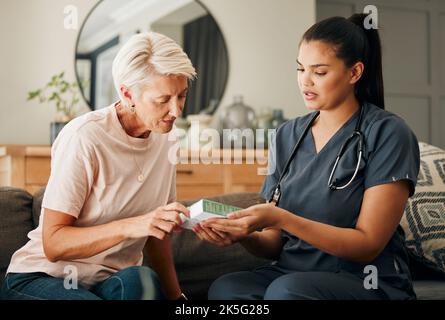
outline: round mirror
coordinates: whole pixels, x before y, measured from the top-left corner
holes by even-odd
[[[113,60],[121,45],[133,34],[148,31],[154,31],[167,35],[183,47],[196,69],[199,77],[191,84],[185,106],[183,116],[200,113],[212,114],[218,106],[224,92],[228,76],[228,56],[226,44],[218,24],[206,8],[201,2],[192,0],[101,0],[90,12],[84,22],[78,36],[76,48],[75,61],[76,76],[84,98],[92,110],[106,107],[119,99],[114,87],[111,70]]]

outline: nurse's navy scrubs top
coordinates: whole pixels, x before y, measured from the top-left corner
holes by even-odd
[[[311,130],[304,137],[286,175],[281,182],[281,197],[278,206],[302,217],[341,228],[355,228],[358,218],[365,190],[374,186],[404,180],[409,181],[411,198],[415,190],[420,162],[418,143],[414,134],[401,118],[369,103],[363,103],[364,112],[360,130],[364,136],[365,150],[359,170],[353,182],[346,189],[332,191],[328,186],[328,180],[340,147],[353,131],[356,125],[360,111],[356,111],[317,154]],[[391,288],[402,289],[413,294],[411,278],[407,264],[407,253],[404,243],[404,231],[399,225],[396,231],[382,253],[374,261],[364,264],[346,260],[323,252],[288,232],[282,231],[282,238],[285,243],[279,259],[273,264],[288,271],[305,271],[350,272],[362,278],[368,276],[364,272],[365,265],[373,265],[377,267],[379,278],[379,288],[391,295]],[[269,167],[270,171],[276,163],[275,171],[269,172],[261,189],[261,195],[268,200],[273,192],[280,175],[295,144],[314,114],[314,112],[284,123],[277,131],[275,137],[271,142],[269,152]],[[356,142],[349,145],[337,167],[335,177],[337,186],[342,186],[348,182],[353,175],[358,159]]]

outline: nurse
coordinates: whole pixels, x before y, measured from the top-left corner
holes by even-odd
[[[401,118],[384,110],[381,47],[377,29],[364,29],[365,14],[356,14],[347,19],[336,16],[316,23],[303,35],[298,54],[298,84],[306,105],[313,112],[285,123],[277,131],[274,142],[270,148],[269,163],[276,161],[276,170],[267,176],[261,190],[262,197],[270,201],[234,213],[227,219],[210,219],[195,228],[197,236],[220,247],[239,242],[254,255],[273,259],[272,263],[250,271],[237,272],[224,275],[211,284],[208,295],[209,299],[415,299],[404,244],[404,233],[399,225],[408,198],[414,194],[420,164],[418,143],[414,134]],[[371,269],[376,281],[368,281],[368,269]],[[343,144],[344,149],[337,163],[337,156]]]

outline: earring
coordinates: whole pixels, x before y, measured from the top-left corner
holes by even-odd
[[[133,113],[135,113],[136,112],[134,103],[130,108],[130,112]]]

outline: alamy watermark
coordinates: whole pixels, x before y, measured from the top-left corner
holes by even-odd
[[[65,289],[67,290],[78,289],[78,271],[76,266],[70,265],[66,265],[64,268],[64,273],[65,275],[63,284]]]
[[[376,6],[374,5],[368,5],[364,7],[363,13],[368,14],[363,23],[364,23],[364,28],[367,30],[374,29],[378,29],[378,10]]]
[[[377,289],[378,289],[378,270],[376,266],[372,265],[366,265],[363,272],[363,273],[368,275],[363,279],[363,285],[366,290]]]
[[[240,164],[244,163],[249,164],[257,164],[261,166],[258,170],[258,175],[269,175],[275,172],[275,156],[276,152],[271,152],[270,147],[275,148],[275,129],[223,129],[222,132],[212,128],[207,128],[201,129],[198,121],[191,121],[191,125],[188,131],[178,128],[173,129],[169,134],[168,139],[175,142],[170,148],[168,152],[168,159],[171,164],[211,164]],[[180,140],[181,137],[186,140]]]
[[[79,25],[78,18],[78,9],[76,6],[72,5],[69,5],[65,6],[63,11],[64,15],[64,28],[67,30],[78,30]]]

